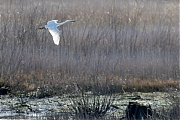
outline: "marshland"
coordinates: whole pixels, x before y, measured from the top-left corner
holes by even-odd
[[[92,107],[114,105],[121,109],[125,110],[122,104],[128,104],[132,97],[141,96],[144,100],[138,102],[150,103],[153,109],[157,111],[152,119],[179,119],[180,106],[179,105],[179,95],[180,63],[179,59],[180,52],[179,48],[180,44],[179,39],[179,7],[180,5],[178,0],[101,0],[72,0],[50,0],[52,1],[44,0],[15,0],[0,0],[0,88],[8,88],[8,95],[2,95],[0,101],[0,118],[24,118],[47,119],[75,119],[86,118],[78,109],[79,104]],[[57,20],[60,22],[70,19],[77,21],[58,28],[61,32],[59,45],[55,45],[50,34],[47,30],[39,30],[38,28],[43,26],[50,20]],[[114,108],[106,110],[105,114],[97,116],[92,113],[91,119],[119,119],[124,115],[122,111],[114,112]],[[160,103],[156,103],[159,99]],[[94,102],[95,106],[91,106]]]

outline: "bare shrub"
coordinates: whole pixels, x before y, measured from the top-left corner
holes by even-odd
[[[86,92],[81,88],[79,88],[76,94],[78,95],[74,98],[70,98],[71,105],[69,107],[75,115],[77,117],[75,118],[88,119],[103,118],[106,114],[111,108],[113,105],[114,98],[112,94],[110,94],[102,96],[99,91],[99,93],[95,93],[95,94],[90,92]]]

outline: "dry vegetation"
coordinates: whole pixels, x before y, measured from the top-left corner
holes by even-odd
[[[78,0],[73,1],[69,0],[64,1],[53,0],[50,2],[47,0],[30,0],[26,1],[20,0],[15,1],[11,0],[7,1],[3,0],[0,3],[0,75],[1,81],[5,81],[4,85],[11,86],[11,90],[25,90],[29,91],[34,90],[38,87],[43,87],[52,89],[61,93],[65,91],[73,91],[73,84],[78,84],[87,90],[91,90],[92,86],[97,83],[101,84],[102,88],[107,87],[116,92],[125,91],[165,91],[171,88],[179,89],[179,82],[178,84],[180,70],[179,67],[179,21],[178,12],[179,4],[177,0],[128,0],[121,1],[115,0],[90,1]],[[75,19],[75,23],[66,25],[60,28],[62,31],[60,44],[58,47],[53,43],[52,38],[48,31],[38,30],[38,27],[45,25],[47,21],[52,19],[57,19],[61,21],[68,19]]]
[[[99,1],[95,0],[50,0],[0,0],[0,87],[5,86],[10,88],[12,93],[16,95],[20,93],[27,93],[39,89],[49,95],[78,92],[78,86],[83,92],[90,91],[94,93],[98,92],[94,101],[95,105],[91,107],[89,115],[98,116],[103,116],[109,108],[112,99],[106,98],[101,103],[97,95],[106,94],[108,97],[108,94],[130,91],[152,92],[153,91],[165,91],[169,92],[175,89],[179,89],[179,79],[180,75],[179,62],[179,1],[177,0],[103,0]],[[60,28],[62,31],[60,45],[57,46],[53,43],[52,38],[48,31],[38,30],[38,27],[45,25],[47,21],[52,19],[56,19],[62,21],[73,18],[76,22],[72,24],[68,24]],[[166,110],[155,113],[155,119],[179,119],[179,105],[178,99],[172,107],[172,109]],[[84,101],[72,101],[74,104],[74,110],[78,113],[86,115],[83,110],[89,107],[88,97],[82,95]],[[101,106],[101,111],[95,111]]]

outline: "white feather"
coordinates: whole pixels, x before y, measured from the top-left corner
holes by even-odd
[[[51,34],[53,38],[54,43],[57,45],[59,45],[60,37],[59,35],[61,34],[55,30],[53,30],[49,29],[49,31]]]
[[[57,28],[57,27],[69,22],[76,22],[73,20],[67,20],[61,23],[57,23],[58,20],[50,20],[52,21],[48,21],[47,24],[46,26],[45,24],[45,28],[48,29],[51,34],[53,38],[54,43],[57,45],[59,45],[60,37],[60,32]]]

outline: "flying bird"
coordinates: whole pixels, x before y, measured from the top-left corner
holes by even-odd
[[[67,20],[61,23],[57,23],[58,20],[50,20],[52,21],[48,21],[47,23],[48,24],[43,27],[38,28],[41,29],[48,29],[53,38],[54,43],[57,45],[59,45],[60,37],[60,33],[61,33],[58,29],[57,27],[67,23],[70,22],[76,22],[73,20]]]

